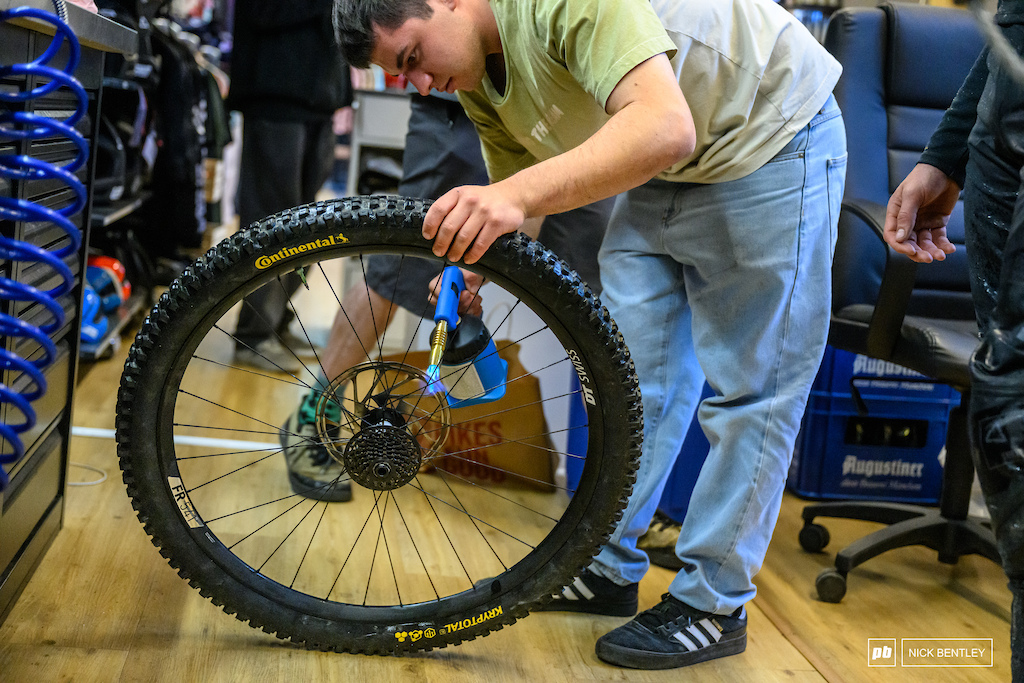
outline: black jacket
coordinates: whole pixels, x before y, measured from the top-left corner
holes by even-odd
[[[237,0],[235,8],[234,36],[230,70],[231,82],[227,105],[248,115],[279,120],[304,120],[329,116],[336,110],[352,103],[352,91],[348,68],[335,44],[332,25],[332,0]]]
[[[988,77],[988,65],[989,49],[987,45],[978,58],[922,154],[920,161],[940,169],[960,186],[964,186],[968,153],[968,138],[977,118],[977,108]],[[1024,24],[1024,0],[999,0],[994,20],[998,26],[1005,27]]]

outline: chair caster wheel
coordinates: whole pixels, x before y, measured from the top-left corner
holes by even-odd
[[[815,583],[819,598],[822,602],[835,603],[839,603],[845,595],[847,589],[846,582],[846,576],[833,568],[829,568],[822,571],[816,579]]]
[[[830,541],[830,536],[828,531],[824,526],[808,522],[801,529],[799,533],[799,542],[801,546],[805,551],[813,553],[821,552],[826,547]]]

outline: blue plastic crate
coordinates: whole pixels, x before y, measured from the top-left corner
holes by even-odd
[[[821,369],[812,389],[789,475],[788,488],[799,495],[816,500],[853,499],[932,504],[939,502],[943,467],[938,459],[945,442],[950,410],[959,404],[959,393],[950,387],[891,364],[872,363],[864,357],[828,347]]]

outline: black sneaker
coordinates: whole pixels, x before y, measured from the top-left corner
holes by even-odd
[[[602,636],[596,643],[596,654],[603,661],[620,666],[638,669],[666,669],[686,666],[713,659],[744,652],[746,644],[746,612],[743,606],[728,616],[698,611],[666,593],[658,605],[636,616],[632,621]]]
[[[538,611],[570,611],[612,616],[634,616],[638,607],[638,584],[619,585],[608,579],[584,569],[577,578],[559,593],[553,594],[551,601],[537,608]]]
[[[677,571],[683,568],[683,563],[676,554],[675,549],[681,529],[681,523],[677,522],[660,510],[656,510],[648,529],[637,541],[637,549],[643,550],[648,556],[652,564],[668,569]]]
[[[318,396],[311,391],[295,413],[291,415],[280,431],[280,440],[286,460],[289,482],[294,492],[305,497],[324,502],[346,502],[352,500],[352,487],[341,463],[333,458],[321,441],[317,432],[315,421],[315,407]]]

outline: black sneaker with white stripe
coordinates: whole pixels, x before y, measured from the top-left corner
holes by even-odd
[[[742,652],[746,646],[746,627],[747,621],[745,607],[741,607],[729,615],[718,615],[697,610],[685,604],[669,594],[665,594],[658,605],[636,616],[633,620],[601,637],[596,644],[596,654],[603,661],[620,666],[639,669],[665,669],[681,667]]]
[[[638,584],[619,585],[608,579],[584,569],[574,580],[559,593],[553,594],[550,602],[535,609],[539,611],[570,611],[612,616],[635,616],[638,606]]]

